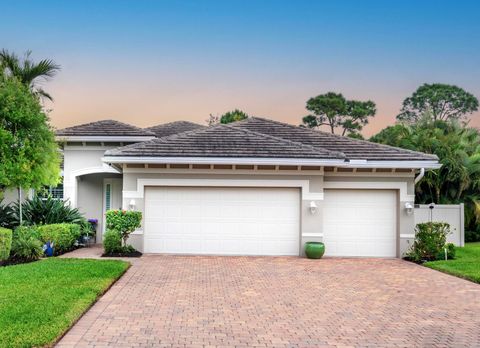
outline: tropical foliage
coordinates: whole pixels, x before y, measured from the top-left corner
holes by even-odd
[[[41,60],[37,63],[31,59],[31,51],[27,51],[22,59],[15,54],[4,49],[0,51],[0,70],[5,76],[14,77],[28,88],[33,94],[51,100],[53,98],[39,86],[39,82],[47,80],[55,76],[60,69],[60,66],[50,59],[45,59]]]
[[[38,260],[43,254],[43,244],[40,240],[40,235],[38,231],[35,227],[29,226],[19,226],[14,230],[13,235],[12,245],[11,252],[11,258],[13,262],[17,263],[30,262]]]
[[[0,200],[0,227],[7,228],[13,228],[16,224],[15,212],[14,211],[11,205],[4,205]]]
[[[475,96],[459,87],[445,84],[436,83],[434,84],[425,84],[421,86],[409,97],[404,100],[401,112],[396,118],[400,121],[404,121],[412,123],[420,121],[425,115],[429,115],[430,119],[434,121],[440,120],[441,121],[458,120],[478,110],[479,102]]]
[[[302,118],[303,125],[309,128],[318,128],[322,126],[327,126],[333,135],[337,129],[340,129],[341,135],[346,135],[355,137],[359,137],[359,133],[368,122],[369,117],[373,117],[376,112],[376,104],[372,101],[367,101],[347,100],[342,94],[331,92],[311,98],[307,101],[306,108],[311,114]]]
[[[411,124],[398,124],[386,128],[372,138],[371,141],[437,155],[442,166],[440,169],[427,172],[422,180],[416,186],[416,203],[429,203],[450,204],[465,203],[465,222],[466,230],[476,230],[480,219],[480,132],[474,128],[466,127],[458,122],[431,121],[427,118],[417,123]]]
[[[30,199],[25,200],[22,205],[23,224],[30,225],[39,225],[65,223],[72,223],[80,225],[85,229],[89,227],[86,220],[77,208],[72,208],[67,200],[65,201],[54,199],[50,196],[46,198],[41,198],[37,195]],[[18,226],[19,224],[19,218],[18,214],[19,210],[19,203],[14,203],[15,219]]]

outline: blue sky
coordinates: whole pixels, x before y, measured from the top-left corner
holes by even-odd
[[[51,114],[52,122],[58,127],[104,118],[113,118],[143,126],[180,119],[203,122],[210,113],[217,114],[239,107],[252,114],[298,124],[305,113],[305,102],[309,97],[330,91],[341,92],[349,98],[376,101],[378,109],[377,115],[364,132],[369,135],[392,123],[403,99],[409,95],[422,83],[440,82],[459,85],[480,98],[480,1],[268,1],[32,1],[3,1],[0,17],[0,46],[19,53],[31,49],[35,58],[50,57],[63,66],[61,73],[44,87],[55,97]],[[474,114],[472,125],[480,125],[480,114]]]

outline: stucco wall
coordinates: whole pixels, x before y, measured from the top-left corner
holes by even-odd
[[[384,176],[378,175],[348,176],[342,175],[336,176],[332,173],[325,177],[323,174],[313,175],[300,174],[296,175],[290,174],[263,173],[241,174],[219,174],[214,171],[210,174],[202,173],[196,174],[187,170],[173,173],[166,172],[152,172],[142,169],[140,173],[124,171],[124,183],[123,187],[124,193],[123,205],[124,209],[128,208],[128,204],[137,191],[138,179],[164,179],[187,180],[195,179],[238,180],[263,180],[270,182],[277,180],[300,180],[309,182],[309,194],[314,195],[323,194],[326,182],[334,183],[361,183],[368,183],[368,187],[372,188],[385,189],[382,185],[386,185],[398,191],[398,217],[397,221],[398,227],[397,239],[398,251],[398,256],[402,255],[408,246],[401,236],[413,233],[414,225],[413,215],[408,215],[404,208],[406,202],[414,203],[414,174],[408,175],[402,174],[397,176],[389,173]],[[303,254],[303,244],[307,241],[322,241],[323,199],[312,199],[302,195],[300,232],[302,245],[301,249]],[[144,204],[143,197],[135,197],[136,210],[144,212]],[[132,238],[139,247],[142,243],[142,231],[138,231]],[[309,207],[311,200],[315,201],[318,207],[317,214],[311,215]]]

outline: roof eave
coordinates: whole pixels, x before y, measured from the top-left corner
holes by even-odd
[[[321,159],[299,158],[269,158],[247,157],[168,157],[112,156],[106,155],[101,160],[106,163],[129,163],[133,164],[137,163],[165,164],[169,163],[182,164],[239,164],[262,165],[294,165],[317,166],[334,166],[348,168],[403,168],[418,169],[422,168],[429,169],[437,169],[441,167],[438,161],[432,160],[393,161],[346,161],[342,159]]]

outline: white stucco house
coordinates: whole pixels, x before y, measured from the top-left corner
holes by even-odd
[[[323,241],[326,245],[326,256],[347,256],[400,257],[413,237],[414,223],[413,211],[415,178],[419,179],[425,171],[440,167],[436,156],[343,137],[260,118],[252,118],[237,123],[208,127],[181,121],[144,129],[110,120],[74,126],[57,131],[57,138],[64,150],[64,197],[84,213],[86,218],[99,219],[97,242],[102,240],[105,212],[110,209],[134,209],[143,212],[143,226],[131,236],[130,243],[145,253],[210,254],[229,255],[301,255],[306,241]]]

